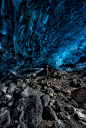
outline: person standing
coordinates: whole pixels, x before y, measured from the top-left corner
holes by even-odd
[[[46,77],[48,78],[49,71],[48,64],[46,67]]]

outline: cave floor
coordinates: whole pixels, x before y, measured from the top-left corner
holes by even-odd
[[[44,93],[49,95],[50,99],[49,103],[47,105],[51,106],[55,112],[57,116],[58,120],[57,126],[55,123],[57,122],[55,120],[47,119],[46,119],[43,117],[41,122],[38,127],[39,128],[85,128],[86,126],[86,119],[83,119],[78,116],[80,115],[76,116],[76,112],[72,112],[72,114],[70,114],[70,112],[66,110],[65,110],[65,106],[71,106],[75,109],[73,110],[79,109],[77,110],[81,109],[85,110],[85,107],[83,107],[84,102],[82,105],[79,103],[72,97],[71,92],[79,88],[85,88],[86,86],[86,69],[83,69],[71,71],[65,71],[57,69],[58,70],[54,70],[50,72],[49,73],[47,77],[45,72],[42,76],[39,76],[39,75],[34,78],[33,77],[27,78],[18,78],[14,76],[11,76],[11,75],[7,78],[1,84],[7,85],[11,83],[15,83],[17,86],[20,82],[20,84],[25,84],[25,85],[43,92]],[[65,111],[67,112],[68,115],[64,115]],[[6,106],[5,104],[4,106]],[[69,115],[69,119],[68,117]]]

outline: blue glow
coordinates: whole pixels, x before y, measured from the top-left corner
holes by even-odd
[[[48,0],[50,1],[45,1],[45,0],[41,2],[40,0],[36,1],[37,0],[30,0],[26,1],[20,0],[16,0],[8,1],[8,3],[5,2],[7,1],[2,0],[1,9],[1,22],[0,31],[2,40],[4,40],[5,44],[13,48],[8,48],[6,49],[6,53],[14,51],[13,55],[19,53],[23,55],[21,56],[28,57],[32,57],[31,59],[31,63],[36,66],[40,65],[44,63],[49,65],[50,67],[54,68],[58,68],[70,70],[70,69],[82,67],[86,67],[86,63],[85,59],[86,55],[86,8],[86,2],[82,1],[76,1],[68,0],[70,1],[64,0],[60,1],[60,0],[56,1]],[[18,62],[19,66],[20,62]]]

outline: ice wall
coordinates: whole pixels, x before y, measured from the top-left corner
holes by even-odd
[[[86,32],[85,34],[86,28],[86,1],[84,0],[78,1],[80,0],[1,0],[0,3],[0,39],[5,52],[4,53],[6,57],[11,56],[9,55],[16,56],[20,53],[24,57],[23,61],[25,61],[21,64],[27,65],[31,64],[34,66],[40,65],[45,63],[54,68],[61,68],[66,69],[86,67]]]

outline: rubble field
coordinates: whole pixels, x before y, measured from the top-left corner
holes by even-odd
[[[0,82],[0,128],[86,128],[86,70],[84,67],[84,69],[69,71],[60,70],[58,69],[50,71],[48,75],[46,75],[46,73],[41,74],[34,77],[33,76],[27,77],[22,77],[16,76],[11,74]]]

